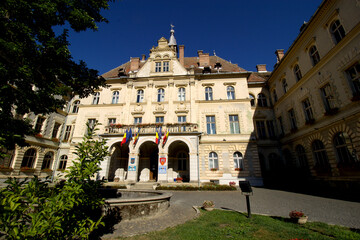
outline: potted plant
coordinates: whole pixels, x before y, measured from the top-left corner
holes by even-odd
[[[229,186],[231,186],[235,187],[236,185],[237,184],[233,181],[231,181],[230,183],[229,181]]]
[[[305,224],[307,222],[308,218],[308,216],[304,216],[306,215],[301,211],[298,211],[294,210],[289,213],[290,219],[296,223],[301,224]]]
[[[211,168],[211,171],[217,171],[219,169],[215,168]]]
[[[34,135],[36,136],[34,137],[38,138],[42,138],[44,136],[42,134],[38,133]]]
[[[35,169],[34,168],[26,167],[21,167],[20,171],[22,172],[26,172],[30,173],[35,172]]]
[[[13,171],[13,168],[12,168],[8,166],[0,165],[0,172],[9,172]]]
[[[184,178],[178,177],[176,179],[177,184],[178,183],[182,183],[183,179]]]
[[[207,211],[212,211],[214,209],[215,205],[213,201],[209,200],[205,200],[202,205],[202,208]]]

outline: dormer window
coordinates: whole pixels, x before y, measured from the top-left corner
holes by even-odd
[[[163,64],[163,72],[169,72],[169,62],[168,61],[164,61]]]
[[[155,72],[161,72],[161,62],[156,62],[155,65]]]

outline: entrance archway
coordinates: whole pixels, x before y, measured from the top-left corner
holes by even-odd
[[[169,170],[175,173],[176,177],[182,177],[184,182],[189,182],[190,178],[190,173],[189,168],[190,170],[189,157],[189,149],[186,143],[182,141],[175,141],[170,144],[170,145],[168,149],[168,160],[169,158],[168,166]]]
[[[158,155],[159,151],[158,149],[158,145],[151,141],[147,141],[142,144],[139,149],[139,153],[140,153],[139,157],[138,176],[138,180],[141,181],[157,181],[158,167]]]
[[[109,171],[108,177],[108,181],[114,181],[115,177],[115,173],[117,169],[122,168],[125,170],[123,171],[127,171],[128,167],[129,151],[129,145],[128,143],[123,145],[122,147],[120,143],[116,143],[111,147],[115,148],[115,150],[112,155],[111,157]]]

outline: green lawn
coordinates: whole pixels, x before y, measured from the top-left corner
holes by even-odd
[[[320,239],[342,239],[340,240],[352,239],[356,240],[360,239],[360,230],[352,230],[342,227],[329,225],[317,222],[311,222],[304,225],[300,225],[290,222],[285,218],[254,215],[249,219],[243,214],[227,211],[215,210],[211,212],[206,212],[202,211],[200,217],[181,225],[158,232],[154,232],[129,238],[118,238],[120,239],[143,240],[150,239],[148,240],[160,239],[182,240],[186,239],[193,240],[205,239],[203,240],[216,239],[260,239],[264,240],[283,239],[309,239],[313,240]]]

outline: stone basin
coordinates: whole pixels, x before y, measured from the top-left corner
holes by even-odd
[[[145,190],[130,190],[120,189],[116,190],[112,189],[107,192],[111,193],[105,195],[110,196],[105,200],[105,204],[104,211],[110,212],[115,215],[120,216],[121,220],[129,220],[147,216],[152,216],[167,210],[170,205],[170,199],[173,194],[159,191]]]

